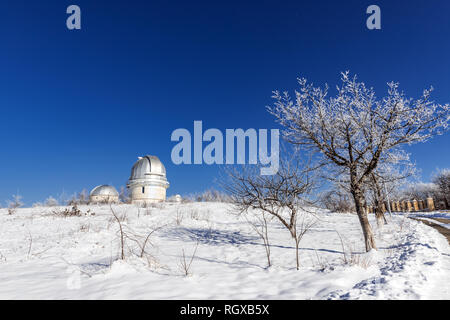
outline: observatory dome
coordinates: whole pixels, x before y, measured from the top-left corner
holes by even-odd
[[[149,175],[153,175],[166,176],[166,170],[164,166],[157,156],[153,156],[148,155],[143,157],[138,157],[138,161],[133,165],[131,172],[130,180],[133,179],[146,179]]]
[[[148,155],[143,157],[138,157],[138,161],[132,166],[131,173],[127,186],[130,190],[132,203],[141,204],[165,201],[166,197],[166,189],[170,186],[166,178],[166,170],[164,166],[157,156]]]
[[[90,192],[90,202],[99,203],[103,203],[118,202],[119,198],[119,194],[116,189],[112,186],[108,185],[100,185],[96,187]]]

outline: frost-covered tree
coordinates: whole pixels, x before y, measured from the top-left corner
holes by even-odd
[[[52,196],[48,197],[45,201],[45,206],[51,207],[56,206],[60,205],[59,204],[58,200],[57,200],[53,197]]]
[[[89,192],[85,188],[80,191],[82,192],[75,193],[71,196],[69,200],[64,201],[60,201],[63,203],[66,202],[67,204],[72,206],[75,205],[84,205],[89,203]]]
[[[399,154],[395,160],[382,158],[376,169],[372,172],[364,182],[362,189],[364,194],[366,205],[373,205],[377,220],[378,227],[387,223],[382,208],[384,204],[393,199],[399,198],[396,195],[409,178],[416,175],[416,168],[414,164],[410,162],[409,154],[405,153],[400,157]],[[350,176],[345,168],[338,167],[337,170],[330,172],[326,167],[322,176],[326,179],[332,181],[332,188],[328,191],[321,195],[321,201],[327,209],[334,211],[341,212],[355,211],[354,201],[350,189]]]
[[[122,186],[120,188],[119,196],[119,200],[123,203],[130,203],[131,201],[131,200],[130,196],[129,191],[126,187]]]
[[[88,190],[84,188],[81,192],[79,192],[77,196],[78,202],[80,204],[88,204],[89,202],[89,194]]]
[[[403,153],[402,157],[398,156],[394,159],[386,159],[382,157],[379,162],[377,168],[373,170],[366,182],[367,197],[371,199],[371,203],[373,204],[378,226],[380,227],[387,222],[384,215],[383,208],[383,203],[387,203],[390,199],[389,195],[394,194],[407,179],[416,175],[417,170],[414,164],[410,162],[408,153]],[[386,209],[390,209],[387,206]]]
[[[354,203],[352,199],[351,200],[351,195],[346,188],[344,188],[340,182],[334,181],[328,189],[320,194],[318,198],[321,206],[333,212],[342,212],[340,213],[349,212],[354,212]]]
[[[439,196],[440,191],[437,185],[433,183],[428,183],[418,182],[416,183],[411,183],[402,191],[401,198],[405,200],[415,199],[418,200],[423,200],[430,197],[436,200]]]
[[[450,208],[450,169],[444,169],[439,171],[434,176],[432,179],[433,183],[437,186],[438,189],[442,199],[445,203],[446,209]]]
[[[17,208],[19,208],[23,206],[24,204],[22,201],[22,196],[18,194],[12,196],[12,200],[9,200],[8,203],[8,214],[11,215],[15,213]]]
[[[382,157],[394,159],[402,155],[401,146],[425,141],[434,135],[444,133],[450,119],[449,106],[435,103],[429,99],[432,89],[424,90],[423,95],[417,99],[408,98],[400,91],[397,83],[389,82],[387,95],[381,99],[377,98],[373,89],[366,87],[364,83],[358,82],[356,76],[351,78],[348,72],[342,74],[342,84],[337,87],[337,95],[329,96],[328,85],[323,88],[315,87],[304,79],[299,79],[300,90],[295,91],[295,99],[292,99],[288,92],[274,92],[275,105],[268,108],[270,113],[274,115],[279,123],[285,127],[284,137],[290,142],[318,154],[320,165],[344,169],[349,176],[349,186],[365,239],[366,251],[376,248],[374,237],[364,206],[364,183],[378,166]]]

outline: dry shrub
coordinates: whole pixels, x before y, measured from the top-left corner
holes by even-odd
[[[76,204],[74,205],[73,205],[71,209],[67,208],[60,210],[54,210],[53,213],[58,216],[69,217],[79,217],[83,215],[83,214],[80,209],[79,210]],[[88,213],[84,213],[85,216]]]
[[[186,256],[184,248],[182,250],[182,255],[180,260],[179,267],[185,277],[191,275],[191,266],[194,258],[195,258],[199,243],[197,242],[194,250],[190,258]]]
[[[192,209],[190,213],[190,215],[191,219],[195,220],[199,220],[200,217],[199,212],[197,209]]]
[[[180,226],[184,218],[184,216],[183,212],[179,209],[177,209],[176,216],[176,220],[175,220],[177,225]]]
[[[343,239],[340,234],[336,231],[337,232],[340,239],[342,250],[343,250],[342,261],[345,265],[349,265],[352,266],[354,265],[359,266],[365,269],[366,269],[373,264],[371,258],[355,251],[353,245],[348,245],[346,246]]]

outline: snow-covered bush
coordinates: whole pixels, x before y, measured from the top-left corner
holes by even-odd
[[[13,194],[12,200],[8,201],[8,214],[11,215],[15,213],[17,208],[19,208],[23,206],[24,204],[22,201],[22,196],[18,194],[14,195]]]
[[[230,202],[230,197],[226,194],[223,192],[213,189],[208,189],[208,190],[198,193],[191,194],[184,197],[183,196],[183,201],[192,202]]]

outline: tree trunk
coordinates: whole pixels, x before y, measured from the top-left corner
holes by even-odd
[[[376,209],[375,207],[375,214],[378,228],[379,227],[380,229],[384,224],[388,223],[387,222],[385,218],[384,213],[382,208],[383,198],[381,189],[375,176],[373,174],[372,177],[373,185],[375,189],[374,196]]]
[[[299,270],[300,263],[299,262],[299,242],[297,237],[296,226],[294,225],[293,229],[290,230],[292,238],[294,239],[296,248],[296,269]]]
[[[444,209],[450,209],[450,207],[448,199],[446,195],[444,195],[444,200],[446,208]]]
[[[380,228],[387,223],[384,213],[382,209],[382,202],[378,199],[374,201],[376,206],[375,210],[375,214],[378,228],[379,227]]]
[[[363,207],[364,198],[361,191],[357,188],[352,188],[352,194],[354,198],[356,210],[362,229],[365,241],[365,246],[367,253],[372,249],[377,249],[376,246],[374,236],[370,224],[368,220],[368,216]]]
[[[268,268],[272,267],[271,266],[270,253],[270,245],[268,241],[269,240],[264,240],[264,243],[266,252]]]
[[[385,218],[384,213],[383,214],[382,210],[377,208],[376,211],[375,215],[376,215],[377,226],[380,228],[384,225],[388,223],[387,222]]]

